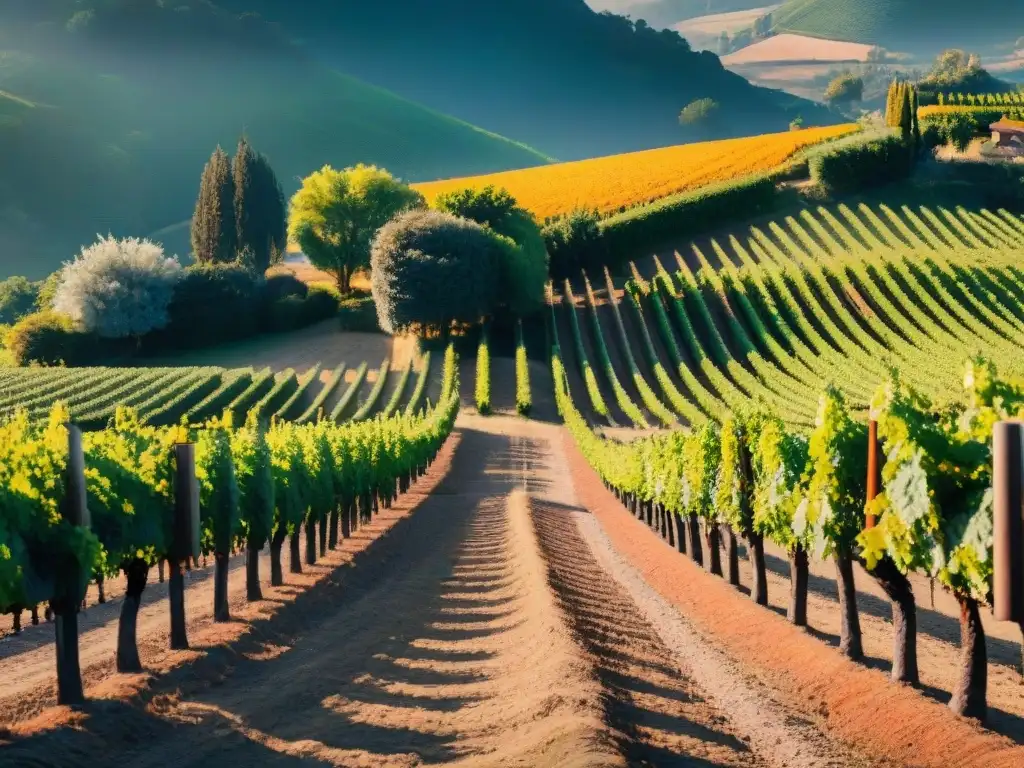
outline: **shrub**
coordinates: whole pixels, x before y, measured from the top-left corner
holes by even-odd
[[[908,148],[894,131],[853,137],[830,145],[811,157],[809,162],[811,179],[828,195],[850,193],[891,182],[909,175],[912,168]]]
[[[8,331],[5,343],[15,365],[26,365],[33,363],[48,365],[60,364],[75,365],[93,362],[98,353],[98,339],[93,335],[76,330],[73,322],[66,316],[50,311],[26,315]]]
[[[515,353],[516,369],[516,410],[521,415],[528,416],[532,408],[532,398],[529,374],[529,366],[527,353],[521,321],[516,326],[516,349]]]
[[[674,239],[686,237],[733,221],[758,215],[774,209],[780,200],[773,177],[768,175],[759,174],[749,177],[666,198],[601,221],[599,226],[607,251],[607,262],[613,264],[634,256],[638,250],[652,248]]]
[[[482,415],[487,415],[491,413],[491,387],[490,364],[490,354],[487,329],[485,325],[481,330],[477,356],[475,387],[475,401],[478,412]]]
[[[333,290],[319,286],[313,286],[309,290],[304,302],[304,320],[306,324],[313,324],[337,316],[340,304],[338,294]]]
[[[435,209],[475,221],[510,239],[519,247],[515,250],[505,249],[506,258],[501,263],[501,279],[503,301],[513,315],[525,315],[538,311],[545,304],[545,288],[548,277],[548,255],[544,240],[532,214],[520,207],[507,190],[488,186],[480,190],[469,188],[441,194],[434,202]]]
[[[175,286],[181,278],[182,270],[176,258],[165,256],[161,246],[150,241],[133,238],[122,240],[109,236],[82,250],[78,258],[63,269],[60,284],[54,298],[54,310],[69,317],[83,330],[105,338],[139,337],[153,330],[165,327],[169,321],[169,308]]]
[[[258,333],[261,310],[261,279],[237,264],[193,264],[183,270],[182,278],[175,287],[169,310],[170,320],[166,328],[147,337],[145,344],[149,351],[157,351],[164,348],[192,348],[246,337]]]
[[[309,291],[308,286],[292,274],[283,273],[270,276],[266,278],[264,294],[267,302],[273,302],[288,296],[297,296],[304,299]]]
[[[268,313],[269,325],[268,330],[276,332],[285,332],[300,329],[305,323],[305,299],[292,295],[276,300],[270,304]]]
[[[581,269],[604,263],[606,256],[606,247],[599,225],[600,218],[596,211],[576,210],[566,216],[555,218],[543,227],[542,233],[550,259],[550,271],[552,277],[559,279],[576,277]]]
[[[353,297],[341,300],[338,312],[340,329],[344,331],[361,332],[381,332],[376,306],[371,296],[362,296],[360,297]]]
[[[335,316],[339,308],[339,302],[336,292],[320,287],[313,287],[305,297],[292,294],[272,301],[269,305],[267,330],[274,332],[282,332],[293,331]]]
[[[31,282],[22,276],[13,276],[0,282],[0,324],[11,324],[33,311],[38,297],[39,285]]]
[[[453,322],[474,323],[493,312],[498,294],[499,266],[510,241],[472,221],[432,210],[413,210],[397,217],[378,231],[372,247],[372,293],[377,309],[380,326],[386,333],[396,333],[411,329],[448,329]]]
[[[720,109],[718,102],[710,98],[701,98],[690,103],[679,113],[679,122],[683,125],[691,125],[705,123],[712,121],[717,115]]]

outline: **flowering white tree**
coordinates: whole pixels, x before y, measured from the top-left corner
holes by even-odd
[[[147,240],[132,238],[119,240],[110,235],[85,248],[78,257],[63,268],[53,304],[54,311],[67,315],[84,330],[106,338],[137,337],[166,326],[169,320],[168,310],[175,286],[182,275],[182,269],[176,257],[165,256],[162,246]]]

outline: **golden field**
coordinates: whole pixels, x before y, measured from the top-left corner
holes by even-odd
[[[431,203],[439,194],[468,187],[479,189],[491,185],[504,188],[540,220],[582,208],[608,213],[714,183],[726,181],[777,167],[802,148],[846,135],[859,129],[857,125],[848,124],[765,135],[683,145],[486,175],[413,184]]]

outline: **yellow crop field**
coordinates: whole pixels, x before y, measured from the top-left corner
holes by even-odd
[[[777,167],[802,148],[858,131],[857,125],[846,124],[765,135],[676,146],[487,175],[413,184],[431,203],[439,194],[468,187],[479,189],[491,185],[504,188],[540,220],[582,208],[608,213],[714,183],[727,181]]]

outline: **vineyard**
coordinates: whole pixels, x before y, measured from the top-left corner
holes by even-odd
[[[496,318],[444,350],[351,365],[331,362],[276,367],[32,368],[0,370],[0,610],[19,623],[0,643],[0,756],[15,766],[160,765],[187,739],[191,764],[272,765],[291,757],[334,765],[407,765],[479,760],[481,765],[660,765],[683,759],[728,766],[1013,766],[1024,752],[1019,626],[993,620],[993,423],[1024,414],[1024,273],[1016,262],[1024,220],[1006,211],[843,203],[819,206],[551,285],[542,323]],[[545,331],[549,361],[530,359]],[[66,641],[80,634],[81,657]]]
[[[23,410],[31,423],[44,422],[57,401],[67,409],[73,422],[85,431],[102,429],[114,418],[117,407],[132,408],[141,424],[163,428],[182,423],[200,425],[229,411],[235,424],[243,424],[251,417],[308,424],[324,419],[334,422],[361,421],[378,415],[386,417],[402,412],[411,415],[424,406],[430,384],[438,380],[427,351],[413,361],[385,359],[372,370],[365,361],[354,367],[341,363],[330,369],[318,363],[307,370],[234,368],[210,366],[131,368],[13,368],[0,371],[0,412],[10,415]]]
[[[490,185],[507,189],[518,202],[540,220],[567,213],[580,208],[608,214],[679,193],[776,169],[801,149],[844,136],[856,130],[856,126],[843,125],[747,138],[691,144],[502,173],[412,185],[429,200],[450,191],[467,188],[481,189]]]
[[[947,663],[960,670],[949,690],[952,711],[983,719],[987,713],[986,689],[997,691],[1002,706],[1011,692],[989,683],[981,608],[992,599],[992,423],[1024,414],[1022,347],[1024,279],[1015,260],[1024,222],[1005,212],[874,206],[821,208],[691,248],[691,252],[629,265],[630,277],[617,283],[607,271],[594,283],[585,277],[578,292],[566,281],[551,309],[556,335],[553,365],[559,408],[583,455],[618,499],[679,551],[739,588],[741,547],[750,563],[750,596],[759,605],[769,605],[765,546],[789,561],[790,595],[784,611],[791,624],[807,626],[809,561],[835,560],[838,577],[839,651],[853,660],[864,658],[853,563],[858,560],[891,601],[894,620],[893,680],[920,684],[915,629],[914,574],[936,581],[958,602],[963,659]],[[881,493],[864,510],[868,495],[868,411],[878,424]],[[651,426],[673,429],[646,437]]]
[[[879,384],[897,367],[905,381],[939,403],[959,395],[964,359],[981,353],[1006,374],[1020,374],[1021,290],[1014,248],[1024,228],[1018,219],[1001,213],[839,205],[810,211],[681,253],[630,264],[630,279],[616,285],[608,273],[584,281],[579,295],[567,284],[555,308],[557,325],[572,368],[581,374],[583,403],[598,423],[613,426],[699,426],[745,405],[764,404],[792,427],[808,428],[814,425],[820,393],[832,382],[854,410],[864,413]]]
[[[136,618],[151,568],[170,563],[172,588],[182,579],[181,564],[212,556],[216,563],[214,619],[228,622],[228,559],[237,549],[246,550],[246,591],[249,600],[260,600],[259,551],[269,545],[272,586],[283,585],[282,549],[290,536],[291,573],[302,572],[301,535],[305,533],[305,563],[312,564],[406,491],[427,466],[449,433],[458,410],[458,375],[453,347],[445,354],[439,403],[421,410],[411,398],[404,413],[397,413],[401,384],[376,420],[345,423],[323,418],[308,424],[265,418],[269,415],[299,413],[297,394],[315,378],[316,368],[299,385],[293,371],[267,381],[266,394],[251,394],[252,407],[244,424],[233,424],[231,410],[199,427],[146,425],[134,409],[119,405],[108,427],[86,433],[79,443],[84,470],[80,478],[86,515],[62,515],[73,495],[75,450],[66,425],[73,417],[58,400],[45,422],[34,423],[23,406],[2,426],[2,486],[6,513],[0,547],[0,611],[18,616],[23,608],[46,602],[60,620],[75,613],[89,579],[125,577],[125,607],[121,614],[116,655],[117,672],[142,671],[135,635]],[[182,538],[180,521],[182,445],[194,445],[192,468],[198,491],[193,549]],[[183,612],[176,616],[172,595],[171,647],[188,648]],[[81,683],[70,674],[59,679],[61,697],[70,704],[81,698]],[[356,415],[369,413],[381,387],[378,383]],[[327,383],[333,387],[340,378],[340,366]],[[58,670],[65,649],[58,645]],[[377,381],[386,381],[386,362]],[[413,397],[423,395],[420,383]]]
[[[947,93],[940,92],[935,95],[935,106],[961,106],[994,107],[1002,106],[1009,107],[1017,107],[1024,106],[1024,93],[1019,92],[1000,93],[996,94],[990,93],[981,94]]]

